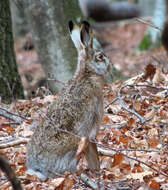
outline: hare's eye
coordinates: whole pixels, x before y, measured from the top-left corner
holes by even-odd
[[[104,55],[102,54],[98,54],[96,57],[97,62],[98,61],[102,61],[104,57]]]

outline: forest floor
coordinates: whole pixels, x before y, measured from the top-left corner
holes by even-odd
[[[97,135],[97,144],[100,155],[101,171],[98,173],[85,170],[85,160],[81,159],[78,172],[73,175],[67,173],[63,176],[59,176],[54,179],[49,179],[43,182],[35,176],[27,175],[25,162],[26,158],[26,144],[33,133],[33,129],[38,126],[39,118],[42,113],[46,113],[48,105],[56,99],[58,95],[52,95],[34,96],[39,94],[36,90],[38,82],[42,80],[46,77],[39,63],[36,52],[30,48],[31,42],[28,36],[16,42],[16,54],[20,73],[27,97],[32,96],[32,91],[35,92],[32,99],[20,100],[9,105],[5,105],[1,103],[0,107],[9,111],[8,114],[15,113],[23,117],[12,116],[13,122],[6,117],[0,116],[0,152],[9,160],[10,164],[15,171],[22,184],[23,189],[30,190],[47,190],[90,189],[115,190],[119,189],[126,190],[141,190],[168,189],[168,89],[168,70],[166,67],[168,64],[166,53],[163,47],[141,52],[136,50],[148,26],[134,20],[130,20],[119,24],[112,23],[96,26],[96,30],[99,37],[105,46],[104,51],[110,58],[115,67],[129,79],[123,82],[118,80],[112,84],[106,84],[104,87],[104,117],[100,131]],[[2,172],[0,170],[0,189],[10,189],[10,184]]]

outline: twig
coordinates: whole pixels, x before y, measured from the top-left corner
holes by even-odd
[[[136,20],[142,23],[152,27],[160,31],[162,31],[162,29],[156,26],[152,23],[150,23],[145,20],[141,18],[135,18]]]
[[[2,149],[16,146],[22,144],[27,144],[28,140],[29,139],[23,138],[19,138],[21,139],[16,139],[16,140],[4,143],[0,143],[0,149]]]
[[[15,122],[16,123],[20,124],[21,122],[22,121],[18,120],[12,116],[14,116],[19,117],[25,120],[29,121],[30,120],[25,117],[11,112],[3,108],[0,108],[0,115]]]
[[[11,112],[3,108],[0,108],[0,109],[5,111],[10,114],[21,118],[28,121],[30,120],[25,117]]]
[[[21,121],[16,119],[17,118],[14,118],[12,114],[10,114],[2,109],[1,107],[0,110],[0,116],[2,116],[8,119],[13,121],[17,124],[21,124]]]
[[[154,88],[160,90],[168,90],[168,88],[167,88],[163,86],[161,86],[159,87],[146,84],[135,84],[134,86],[139,87],[143,87]],[[129,85],[132,86],[133,87],[133,85]]]
[[[146,152],[159,152],[159,150],[155,149],[130,149],[132,148],[128,149],[123,149],[125,148],[121,149],[117,149],[117,151],[121,152],[122,151],[133,151]]]
[[[86,184],[91,188],[94,190],[98,190],[99,189],[97,184],[86,175],[87,174],[81,173],[80,177],[82,181]]]
[[[113,98],[113,101],[106,105],[105,108],[105,109],[118,100],[118,98],[117,96],[114,100]]]
[[[121,98],[121,93],[120,93],[122,89],[128,86],[133,88],[135,86],[131,85],[124,85],[126,86],[121,86],[117,93],[118,101],[119,99],[120,104],[122,107],[124,109],[130,113],[134,114],[136,116],[140,119],[141,123],[143,124],[147,121],[144,117],[139,114],[134,110],[128,108],[123,102]]]
[[[155,168],[145,162],[138,159],[134,157],[126,155],[126,154],[120,152],[120,154],[121,154],[125,157],[138,162],[148,167],[153,170],[159,174],[164,175],[162,176],[168,177],[168,175],[160,171],[159,171]],[[98,151],[102,153],[104,155],[112,157],[114,154],[112,151],[119,153],[118,152],[120,151],[113,149],[110,148],[110,151],[109,149],[105,149],[100,147],[98,147]]]

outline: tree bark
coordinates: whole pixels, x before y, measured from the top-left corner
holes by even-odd
[[[28,25],[27,20],[25,17],[25,13],[23,8],[23,4],[22,0],[10,0],[10,4],[12,20],[13,32],[14,39],[16,39],[22,36],[25,36],[30,30]]]
[[[35,44],[35,48],[38,54],[39,60],[48,78],[48,74],[52,75],[56,79],[64,82],[71,78],[74,71],[76,67],[77,59],[77,54],[75,49],[71,41],[69,36],[67,24],[70,19],[76,21],[81,19],[81,13],[77,0],[73,0],[69,1],[65,0],[40,0],[36,1],[32,0],[23,0],[26,13],[28,21],[31,25],[32,32],[32,36]],[[62,86],[60,83],[49,81],[49,88],[54,92],[58,91]]]
[[[13,40],[12,31],[12,27],[11,14],[10,9],[9,0],[1,0],[0,7],[0,95],[3,101],[7,102],[11,102],[13,99],[22,98],[24,97],[23,90],[20,77],[18,73],[16,62],[16,60],[14,50]]]
[[[153,27],[149,27],[144,36],[141,42],[140,41],[139,49],[142,50],[146,50],[155,47],[159,47],[161,44],[161,31]],[[157,27],[161,29],[162,29],[164,24],[165,18],[165,14],[166,10],[165,1],[163,0],[155,0],[152,6],[154,6],[152,18],[152,24]],[[150,5],[148,8],[149,9],[151,9]]]
[[[164,46],[168,54],[168,0],[165,0],[166,8],[166,16],[164,25],[161,38],[163,46]]]

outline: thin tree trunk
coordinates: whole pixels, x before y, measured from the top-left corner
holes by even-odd
[[[161,31],[153,27],[149,27],[140,43],[139,48],[141,50],[146,50],[155,47],[159,47],[161,44]],[[164,24],[165,18],[165,14],[166,10],[165,5],[165,1],[163,0],[155,0],[152,6],[154,6],[152,18],[152,24],[157,27],[161,29],[162,29]],[[151,7],[148,8],[151,9]]]
[[[49,73],[52,76],[56,79],[64,82],[71,78],[73,74],[76,67],[77,59],[77,54],[75,49],[70,39],[68,32],[67,24],[69,20],[76,20],[81,18],[81,13],[77,0],[73,0],[69,1],[65,0],[23,0],[28,21],[31,25],[32,32],[32,36],[35,43],[35,47],[38,54],[39,60],[42,65],[47,77]],[[49,86],[52,91],[57,91],[61,88],[61,84],[56,82],[50,81]]]
[[[0,95],[3,101],[7,102],[11,102],[13,99],[22,98],[24,97],[23,90],[20,77],[18,73],[15,56],[13,44],[12,27],[11,15],[9,3],[9,0],[1,0],[0,5]]]

